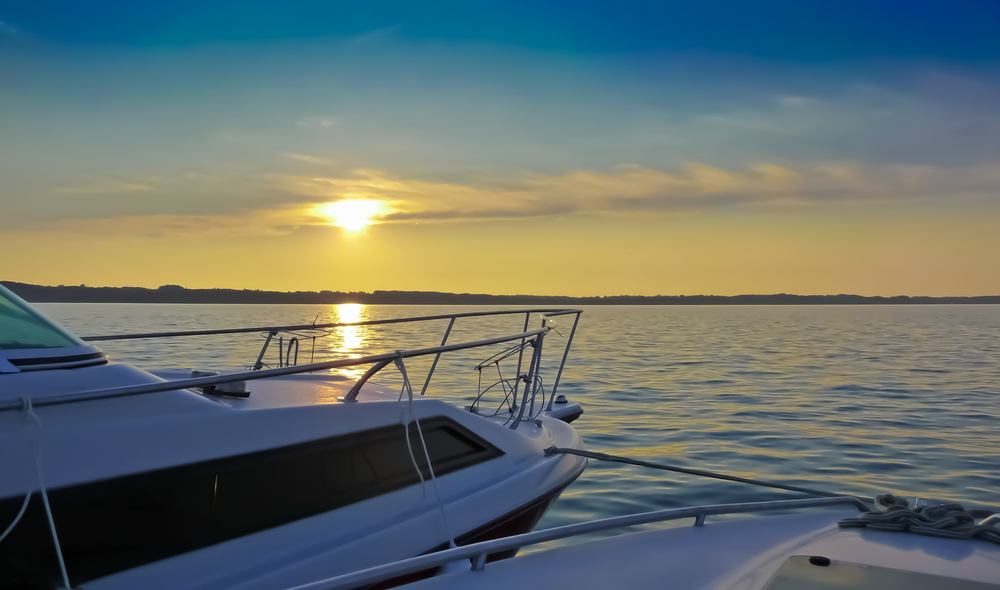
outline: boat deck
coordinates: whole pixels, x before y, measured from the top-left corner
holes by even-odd
[[[326,373],[305,373],[307,374],[288,375],[247,382],[247,390],[251,394],[246,398],[235,398],[217,395],[207,397],[220,405],[236,409],[254,410],[284,407],[301,407],[342,403],[342,398],[347,395],[355,381],[342,375]],[[365,383],[356,402],[396,401],[399,397],[399,390],[373,382]],[[191,378],[191,369],[153,370],[154,375],[169,381],[187,379]],[[238,374],[247,372],[242,370],[224,371],[225,374]]]
[[[1000,589],[1000,546],[983,541],[953,540],[908,534],[837,528],[836,520],[858,514],[852,507],[809,514],[755,517],[616,536],[579,545],[548,550],[489,565],[480,571],[463,571],[433,578],[408,586],[414,590],[451,590],[474,587],[480,590],[516,588],[573,588],[577,590],[686,589],[707,588],[752,590],[856,588],[908,588]]]

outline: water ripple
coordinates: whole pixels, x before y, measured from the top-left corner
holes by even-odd
[[[689,307],[587,307],[559,391],[585,407],[585,413],[575,424],[590,449],[824,489],[870,495],[889,492],[981,504],[996,503],[1000,479],[1000,306]],[[592,461],[586,473],[567,490],[539,526],[547,527],[585,519],[703,503],[788,498],[794,495],[730,483]],[[337,321],[337,306],[250,306],[49,304],[43,310],[79,333],[94,334],[290,323]],[[142,341],[105,344],[112,357],[144,366],[242,366],[255,357],[261,343],[253,336],[208,338],[197,342]],[[389,330],[371,328],[354,333],[355,353],[434,345],[440,341],[441,331],[424,326],[395,331],[403,340],[394,340]],[[443,357],[435,376],[436,395],[462,402],[476,389],[471,365],[484,356],[477,353],[451,359]],[[352,312],[364,319],[438,314],[441,307],[367,306]],[[490,323],[493,334],[520,330],[523,317]],[[317,356],[345,351],[341,343],[317,343]],[[457,323],[452,338],[482,334]],[[546,349],[564,345],[558,336],[546,338]],[[552,362],[542,372],[547,384],[554,378]]]

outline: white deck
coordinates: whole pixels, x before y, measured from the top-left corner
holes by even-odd
[[[704,588],[742,590],[762,590],[789,555],[822,556],[834,561],[906,570],[989,584],[1000,584],[1000,546],[979,540],[967,541],[944,539],[908,534],[837,528],[837,519],[857,515],[855,508],[808,514],[744,517],[738,520],[708,522],[702,527],[691,526],[623,535],[574,546],[554,549],[486,565],[485,570],[451,573],[406,586],[407,590],[455,590],[469,588],[488,590],[571,588],[575,590],[690,590]]]

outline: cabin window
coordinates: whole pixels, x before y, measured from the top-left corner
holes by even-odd
[[[60,348],[82,346],[83,342],[67,333],[45,318],[22,300],[0,284],[0,350]]]
[[[419,483],[419,478],[409,455],[402,424],[269,450],[48,491],[70,581],[74,587],[93,579],[313,516]],[[0,588],[53,588],[62,584],[41,498],[36,493],[21,521],[0,546]],[[502,451],[449,418],[437,417],[420,421],[436,476],[441,476],[503,455]],[[24,496],[0,499],[0,523],[5,529],[20,509]],[[410,436],[416,460],[426,479],[429,474],[415,426],[410,425]]]

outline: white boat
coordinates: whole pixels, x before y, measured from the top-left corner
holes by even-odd
[[[77,338],[51,322],[0,286],[0,535],[0,588],[152,589],[280,589],[458,546],[530,531],[551,503],[586,468],[584,457],[544,455],[551,444],[582,449],[582,442],[570,423],[583,409],[555,394],[580,312],[576,310],[514,310],[367,322]],[[248,333],[261,331],[268,339],[249,371],[163,371],[156,374],[109,360],[93,341]],[[278,351],[277,367],[264,368],[283,334],[353,325],[409,322],[448,323],[441,346],[296,365],[289,349]],[[513,346],[494,358],[518,365],[493,391],[504,397],[496,412],[482,411],[483,401],[464,409],[424,395],[440,354],[486,346]],[[522,332],[457,345],[447,341],[454,322],[505,314],[525,316]],[[551,387],[541,381],[542,345],[556,315],[575,318]],[[379,370],[405,372],[408,358],[433,356],[431,371],[413,388],[391,389],[377,382]],[[371,367],[357,383],[327,372],[334,368]],[[401,583],[435,573],[430,570],[383,583]],[[491,558],[510,557],[516,550],[492,551]],[[540,314],[541,327],[528,329],[528,320]]]
[[[478,590],[571,588],[575,590],[650,590],[668,588],[675,590],[886,590],[1000,590],[1000,511],[991,507],[964,507],[959,504],[919,498],[910,501],[887,494],[869,498],[658,463],[578,449],[549,448],[546,455],[568,454],[779,489],[814,496],[782,500],[678,508],[590,521],[488,541],[408,559],[298,586],[289,590],[344,590],[363,588],[418,571],[438,570],[438,575],[405,586],[406,590]],[[486,563],[493,552],[515,550],[556,541],[562,546],[522,554],[499,563]],[[653,524],[654,530],[623,532],[624,528]],[[604,537],[588,543],[586,535]]]

